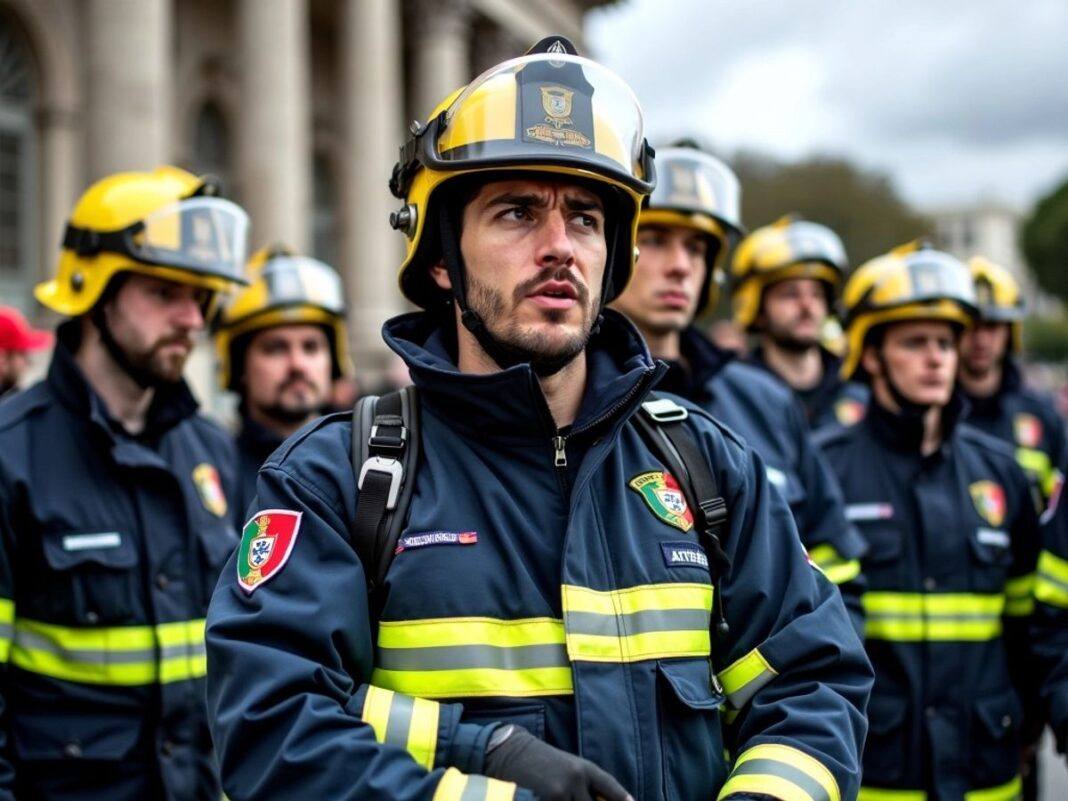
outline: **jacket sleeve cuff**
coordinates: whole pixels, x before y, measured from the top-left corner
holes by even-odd
[[[536,801],[536,797],[530,791],[520,788],[513,783],[478,775],[467,775],[454,768],[450,768],[443,774],[431,801]]]
[[[452,737],[448,757],[448,765],[455,767],[465,773],[477,774],[483,772],[486,746],[493,731],[502,724],[496,723],[482,725],[467,723],[460,723],[456,725]]]
[[[841,794],[836,780],[830,770],[816,759],[797,749],[787,745],[764,743],[749,748],[739,756],[729,777],[720,792],[717,801],[740,801],[749,797],[767,796],[774,799],[804,799],[814,801],[841,801]]]

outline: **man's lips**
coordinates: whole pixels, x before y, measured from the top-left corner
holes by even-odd
[[[574,285],[567,281],[549,281],[538,286],[530,293],[526,297],[540,307],[548,309],[568,309],[577,304],[578,293]]]
[[[683,292],[674,290],[668,290],[657,294],[657,299],[662,306],[672,309],[685,310],[691,301],[689,295]]]

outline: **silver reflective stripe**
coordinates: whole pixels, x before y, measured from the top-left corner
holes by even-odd
[[[62,537],[62,543],[64,551],[77,551],[89,549],[98,549],[115,548],[121,546],[121,536],[119,532],[106,532],[102,533],[73,534]]]
[[[27,649],[48,653],[58,657],[65,661],[90,665],[141,664],[156,662],[157,650],[153,648],[129,650],[69,649],[60,645],[52,639],[20,627],[14,632],[14,641],[17,646]],[[192,658],[206,655],[206,643],[200,642],[191,644],[166,646],[159,649],[159,659],[164,660],[175,658]]]
[[[568,633],[616,637],[664,631],[705,630],[709,628],[710,616],[708,610],[692,609],[679,609],[677,610],[645,610],[619,616],[605,615],[589,612],[564,612]]]
[[[551,667],[570,667],[565,645],[561,643],[508,647],[499,647],[488,645],[471,645],[416,648],[379,648],[377,667],[384,670],[451,670],[475,668],[484,668],[508,670]]]
[[[845,508],[847,519],[851,521],[862,521],[884,519],[889,519],[893,517],[894,510],[892,505],[888,503],[866,503],[862,504],[848,504]]]
[[[464,791],[460,797],[460,801],[485,801],[488,790],[488,782],[486,777],[479,775],[468,775]]]
[[[11,640],[14,636],[15,627],[13,623],[0,623],[0,640]]]
[[[407,746],[414,707],[414,698],[400,693],[394,693],[390,706],[384,742],[406,750]]]
[[[797,786],[807,793],[815,801],[831,801],[826,789],[806,773],[790,765],[776,760],[761,758],[756,758],[746,761],[736,767],[732,772],[731,776],[746,775],[756,775],[775,776]]]
[[[732,693],[727,693],[727,699],[730,706],[734,709],[739,710],[743,708],[760,689],[772,681],[777,675],[775,672],[768,669],[764,669],[739,689]]]
[[[977,539],[982,544],[1005,548],[1010,545],[1010,539],[1008,533],[1003,530],[992,529],[981,527],[977,529]]]

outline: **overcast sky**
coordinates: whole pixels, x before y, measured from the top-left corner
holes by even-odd
[[[1004,201],[1023,210],[1068,175],[1068,0],[624,0],[587,16],[587,41],[594,56],[616,70],[631,84],[643,106],[652,143],[694,133],[726,155],[744,145],[790,159],[813,153],[840,154],[888,172],[908,201],[924,209],[968,203],[984,198]]]

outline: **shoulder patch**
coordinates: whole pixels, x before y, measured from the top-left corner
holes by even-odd
[[[277,574],[288,560],[298,535],[302,513],[289,510],[268,509],[256,513],[246,524],[243,530],[237,558],[237,576],[239,585],[248,594]]]
[[[845,398],[836,402],[833,407],[835,416],[839,423],[844,426],[850,426],[858,422],[863,419],[866,413],[866,405],[860,401],[850,398]]]
[[[628,482],[628,486],[640,495],[652,513],[663,522],[685,532],[694,527],[693,515],[687,504],[684,494],[674,476],[665,471],[649,471],[637,475]]]
[[[192,477],[203,505],[209,511],[220,518],[226,515],[228,508],[227,502],[218,472],[214,465],[205,462],[197,465],[192,472]]]
[[[983,480],[972,483],[969,487],[970,494],[976,509],[983,518],[995,528],[1001,526],[1005,517],[1007,506],[1005,493],[1001,485],[989,480]]]

